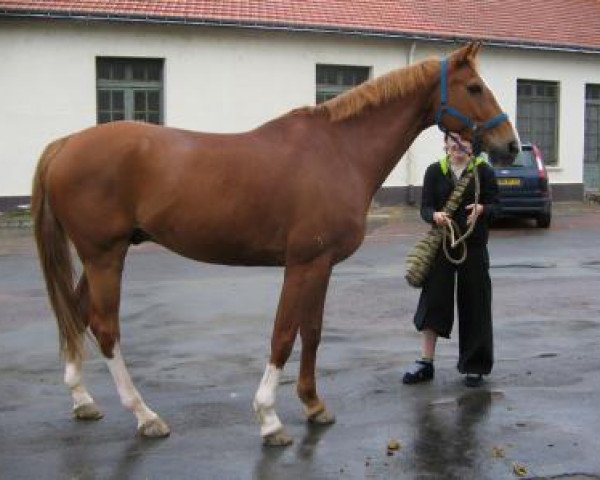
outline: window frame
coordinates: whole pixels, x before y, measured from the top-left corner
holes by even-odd
[[[98,124],[119,120],[143,121],[154,124],[164,125],[164,68],[165,62],[164,58],[142,57],[96,56],[95,60],[96,90],[96,120]],[[114,118],[114,111],[121,112],[113,108],[113,92],[123,92],[123,118]],[[155,68],[159,78],[147,79],[134,78],[134,69],[140,66],[144,66],[144,77],[150,76],[150,68]],[[100,98],[101,92],[111,92],[109,110],[100,108]],[[145,92],[145,110],[136,110],[136,92]],[[158,110],[148,109],[150,100],[148,96],[150,92],[158,92],[157,104]],[[121,66],[123,70],[123,78],[113,78],[116,66]],[[100,78],[104,72],[100,70],[108,65],[110,71],[109,78]],[[101,121],[101,117],[108,114],[111,120]],[[153,115],[157,116],[156,122],[148,119]],[[144,119],[137,118],[142,111],[145,117]]]
[[[372,66],[340,64],[322,63],[315,63],[315,103],[319,104],[334,98],[342,93],[363,83],[372,78]],[[343,78],[345,73],[352,73],[355,77],[365,77],[357,83],[344,83]],[[327,73],[327,69],[329,74],[335,73],[336,79],[336,83],[328,82],[320,82],[320,72],[323,77]]]
[[[595,190],[600,188],[600,84],[596,83],[586,83],[584,95],[584,140],[583,163],[583,178],[584,188]],[[592,123],[594,128],[592,130]]]
[[[515,126],[521,138],[525,141],[530,141],[536,144],[542,151],[544,155],[544,160],[547,165],[551,167],[560,167],[560,114],[561,92],[561,85],[559,81],[551,80],[543,80],[527,78],[518,78],[516,86],[516,122]],[[548,145],[533,137],[532,133],[524,134],[520,128],[520,119],[526,115],[521,114],[521,109],[526,103],[530,106],[543,104],[553,106],[553,113],[554,125],[549,129],[541,128],[543,136],[552,134],[553,143],[551,151],[548,151]],[[541,87],[547,87],[550,86],[555,87],[553,96],[547,95],[538,95],[537,90]],[[531,128],[527,128],[533,131],[535,123],[540,121],[545,122],[550,117],[534,117],[529,113],[528,118],[531,123]],[[532,92],[528,94],[520,94],[520,87],[524,89],[527,85],[532,87]],[[551,103],[548,99],[552,99]]]
[[[588,145],[588,138],[592,135],[587,132],[587,122],[588,106],[596,106],[600,105],[600,84],[586,83],[585,86],[585,94],[584,99],[585,105],[584,116],[585,114],[584,125],[584,163],[589,164],[593,164],[600,163],[600,133],[599,131],[596,140],[596,156],[593,160],[588,158],[588,149],[591,150],[591,146]],[[598,91],[596,98],[592,98],[592,94],[588,96],[588,93],[594,90]]]

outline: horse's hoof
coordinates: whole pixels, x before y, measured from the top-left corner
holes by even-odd
[[[335,423],[336,420],[335,415],[328,410],[325,409],[312,415],[307,418],[308,422],[313,424],[320,425],[329,425]]]
[[[159,416],[153,419],[148,421],[142,425],[138,428],[138,432],[141,436],[145,437],[154,438],[166,437],[170,435],[170,430],[168,426]]]
[[[278,431],[271,434],[263,437],[263,446],[287,446],[293,444],[293,438],[287,434],[283,428]]]
[[[78,420],[91,421],[98,420],[103,418],[103,414],[98,408],[96,404],[92,402],[84,404],[78,406],[73,409],[73,414],[74,418]]]

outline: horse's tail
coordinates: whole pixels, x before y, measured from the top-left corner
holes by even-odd
[[[59,332],[60,352],[70,360],[82,359],[83,354],[82,345],[80,341],[81,334],[85,329],[85,321],[80,314],[74,286],[73,269],[68,239],[64,230],[52,210],[47,198],[46,183],[46,176],[49,164],[68,139],[62,138],[48,145],[42,153],[37,166],[33,181],[31,208],[34,225],[34,232],[39,257],[51,305],[56,317]]]

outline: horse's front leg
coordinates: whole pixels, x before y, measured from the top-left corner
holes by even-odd
[[[297,393],[304,406],[304,411],[308,421],[312,423],[324,425],[335,423],[335,416],[326,408],[324,403],[319,397],[317,393],[315,374],[316,358],[318,347],[320,343],[324,306],[329,276],[325,281],[321,291],[315,293],[315,302],[320,302],[315,308],[313,314],[304,318],[300,325],[300,333],[302,344],[300,370],[297,385]]]
[[[271,356],[255,397],[253,405],[261,426],[261,434],[265,445],[282,446],[292,444],[292,438],[287,435],[275,411],[275,398],[281,372],[290,355],[299,327],[307,332],[317,328],[320,336],[323,309],[327,287],[331,272],[331,257],[323,255],[310,262],[299,264],[287,264],[285,271],[284,282],[277,312],[271,344]],[[310,347],[305,351],[305,343],[303,334],[303,344],[302,363],[307,374],[301,375],[298,392],[302,391],[301,398],[311,414],[323,411],[325,407],[311,411],[317,402],[322,405],[316,394],[314,379],[314,356],[316,352],[314,337],[311,336]],[[310,357],[312,352],[312,362],[304,362],[304,356]],[[312,381],[308,378],[312,376]],[[308,386],[305,390],[304,385]]]

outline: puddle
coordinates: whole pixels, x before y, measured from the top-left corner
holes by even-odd
[[[582,262],[580,265],[585,268],[589,268],[600,269],[600,260],[592,260],[594,261]]]
[[[552,268],[556,268],[558,264],[551,262],[529,262],[527,263],[516,263],[496,264],[492,264],[489,268],[526,268],[535,269]]]
[[[592,475],[579,473],[575,473],[573,474],[562,474],[550,476],[538,477],[531,477],[530,480],[600,480],[600,477],[596,475]]]
[[[495,390],[490,391],[486,390],[474,390],[473,392],[469,392],[457,397],[449,396],[451,397],[443,397],[429,402],[429,406],[434,407],[443,407],[459,405],[463,405],[467,403],[488,402],[493,400],[496,401],[504,399],[505,395],[503,391]]]

